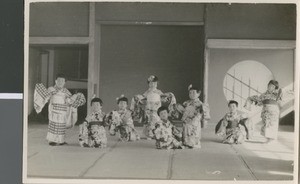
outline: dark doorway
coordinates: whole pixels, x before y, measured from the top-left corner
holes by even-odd
[[[188,99],[188,95],[187,88],[189,84],[197,85],[201,90],[203,87],[204,30],[203,26],[173,26],[153,25],[149,26],[143,25],[101,25],[100,63],[100,82],[99,86],[100,96],[104,101],[104,111],[107,112],[117,107],[115,99],[123,93],[130,99],[136,94],[141,94],[146,91],[148,87],[146,80],[152,74],[158,76],[159,80],[158,88],[165,92],[173,92],[180,103]]]

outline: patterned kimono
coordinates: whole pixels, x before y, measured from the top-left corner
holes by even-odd
[[[117,131],[118,133],[119,131],[119,136],[120,140],[125,141],[132,141],[139,140],[140,138],[135,128],[134,127],[132,116],[132,111],[125,109],[126,110],[113,111],[108,115],[107,119],[109,126],[109,131],[111,135],[115,135]]]
[[[106,114],[101,111],[97,111],[99,112],[94,112],[88,115],[85,120],[79,127],[79,143],[81,147],[101,148],[105,148],[107,145],[107,140],[105,128],[105,120],[104,122],[105,115]]]
[[[134,120],[138,120],[140,122],[144,123],[144,134],[149,138],[154,138],[154,134],[153,131],[157,122],[161,120],[160,119],[157,113],[158,108],[162,106],[163,105],[168,106],[169,110],[172,110],[173,106],[176,104],[176,100],[174,94],[170,93],[162,93],[160,90],[156,89],[152,90],[148,89],[143,95],[136,95],[132,100],[130,109],[134,112],[133,113]]]
[[[245,124],[242,124],[243,116],[237,112],[233,113],[227,113],[220,122],[221,124],[219,130],[216,132],[218,136],[224,136],[223,144],[224,143],[234,144],[233,143],[239,144],[244,142],[246,137],[246,128]]]
[[[156,126],[155,127],[154,132],[156,143],[156,148],[159,149],[173,149],[184,148],[181,141],[182,141],[182,134],[175,126],[174,127],[170,121],[165,122],[161,120],[162,121],[157,122]]]
[[[41,111],[45,104],[49,101],[49,106],[48,110],[49,116],[48,115],[49,121],[48,131],[46,139],[50,142],[61,144],[65,143],[65,134],[66,128],[73,127],[77,120],[77,108],[82,105],[86,102],[84,97],[82,93],[78,93],[72,96],[70,92],[65,88],[60,89],[56,86],[46,89],[42,84],[36,84],[34,95],[34,107],[37,113],[41,112]]]
[[[277,139],[280,112],[278,103],[281,99],[281,94],[282,96],[281,90],[274,90],[276,91],[272,92],[267,91],[259,96],[255,95],[248,98],[246,104],[253,103],[254,101],[255,105],[262,106],[263,106],[262,113],[261,111],[261,116],[263,123],[263,125],[261,131],[261,135],[265,136],[267,138],[273,139]]]
[[[152,90],[148,89],[143,95],[147,100],[145,110],[146,115],[147,119],[147,122],[144,129],[144,132],[147,137],[154,138],[154,135],[153,130],[155,129],[155,125],[160,119],[157,113],[158,108],[161,106],[161,96],[163,93],[159,90],[158,89]]]
[[[198,98],[195,100],[189,100],[183,103],[184,108],[185,108],[182,116],[183,126],[183,144],[188,147],[191,148],[201,148],[200,140],[201,138],[201,122],[210,119],[209,113],[209,109],[208,104],[206,104],[202,103]]]

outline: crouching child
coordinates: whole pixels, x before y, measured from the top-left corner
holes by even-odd
[[[100,98],[93,98],[91,101],[92,113],[88,114],[84,122],[80,125],[79,126],[79,143],[81,147],[101,148],[105,148],[107,145],[107,140],[105,128],[106,125],[104,120],[105,116],[105,114],[102,110],[102,106],[103,102]]]
[[[157,122],[155,126],[154,132],[154,136],[156,141],[156,148],[159,149],[183,149],[184,147],[182,144],[182,132],[175,127],[169,120],[168,117],[169,113],[167,107],[163,106],[159,108],[157,112],[161,120]]]
[[[232,144],[240,144],[244,142],[246,138],[248,133],[248,129],[246,125],[247,118],[244,118],[244,114],[239,113],[237,110],[238,106],[238,102],[233,100],[230,100],[228,104],[229,112],[225,114],[225,115],[219,122],[216,127],[216,134],[219,136],[223,137],[223,143]]]
[[[123,95],[121,95],[121,96],[117,98],[118,110],[115,110],[108,114],[107,118],[106,118],[109,125],[109,131],[110,135],[114,136],[118,131],[119,133],[119,139],[122,141],[135,141],[140,139],[140,137],[134,126],[133,120],[132,117],[132,111],[128,109],[127,110],[128,102],[128,98],[127,98]]]

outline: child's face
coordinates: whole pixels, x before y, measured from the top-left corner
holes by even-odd
[[[99,103],[101,102],[93,102],[92,105],[92,110],[93,112],[97,112],[101,110],[102,108],[101,104]]]
[[[268,91],[272,92],[273,91],[275,90],[276,86],[272,84],[269,84],[268,87]]]
[[[149,82],[149,88],[157,88],[157,82]]]
[[[167,110],[164,110],[159,113],[159,117],[163,120],[168,120],[168,114]]]
[[[233,103],[229,104],[228,108],[229,106],[229,111],[232,112],[236,112],[237,111],[237,107],[236,104]]]
[[[199,98],[201,92],[198,93],[197,90],[189,90],[189,97],[191,100],[195,100],[195,99]]]
[[[120,101],[118,104],[119,109],[122,109],[123,110],[127,108],[127,102],[125,101]]]
[[[65,84],[65,78],[62,78],[58,77],[55,81],[57,87],[59,88],[63,88]]]

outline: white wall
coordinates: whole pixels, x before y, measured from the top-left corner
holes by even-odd
[[[216,123],[227,111],[227,102],[223,90],[223,81],[226,73],[232,66],[238,62],[245,60],[252,60],[260,62],[266,66],[273,74],[276,80],[278,80],[281,87],[288,85],[293,82],[294,70],[294,54],[292,50],[264,50],[234,49],[212,49],[210,53],[209,73],[208,84],[208,102],[211,108],[211,123]]]

